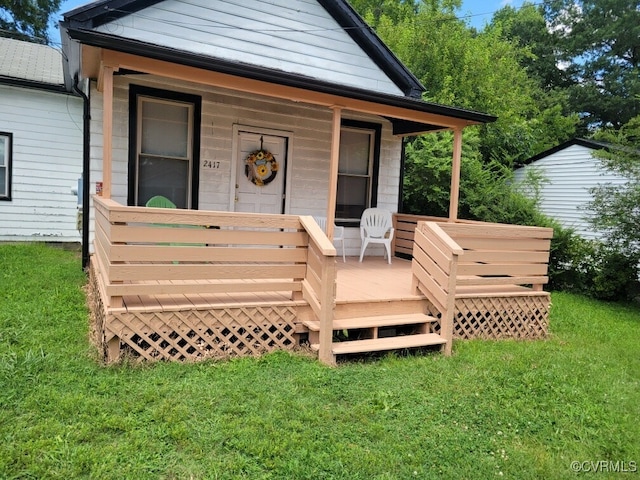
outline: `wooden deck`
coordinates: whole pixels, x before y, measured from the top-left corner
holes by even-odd
[[[94,196],[96,208],[96,242],[90,270],[90,299],[95,325],[108,360],[116,360],[124,351],[149,360],[158,359],[178,360],[260,354],[267,351],[295,348],[306,335],[322,362],[334,363],[337,354],[440,345],[446,355],[451,352],[452,338],[537,338],[546,336],[550,295],[541,289],[545,282],[551,230],[493,224],[461,224],[423,221],[418,218],[402,219],[403,242],[414,241],[413,261],[395,257],[390,265],[382,257],[348,258],[346,264],[336,257],[335,248],[311,217],[126,207]],[[347,329],[347,347],[338,334]]]

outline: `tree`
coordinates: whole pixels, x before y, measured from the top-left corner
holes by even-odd
[[[607,242],[613,248],[624,252],[630,256],[640,257],[640,115],[631,120],[618,131],[603,131],[596,137],[614,145],[611,149],[599,151],[598,155],[604,168],[630,180],[623,186],[615,186],[611,184],[604,184],[592,189],[593,199],[587,206],[594,214],[590,220],[594,229],[605,233]]]
[[[61,0],[0,0],[0,36],[14,38],[33,42],[47,44],[51,42],[47,32],[50,19],[59,9]]]
[[[576,118],[566,113],[558,101],[547,101],[545,94],[519,62],[522,55],[514,43],[505,39],[500,28],[489,29],[479,34],[455,16],[461,2],[452,0],[422,0],[415,11],[404,7],[402,16],[397,13],[406,4],[400,0],[386,0],[383,5],[391,3],[398,7],[389,15],[384,11],[377,16],[373,15],[371,7],[364,11],[365,19],[375,22],[376,30],[381,37],[426,87],[425,100],[493,114],[499,117],[498,122],[481,127],[481,141],[477,145],[486,164],[495,159],[506,165],[518,160],[523,160],[570,137],[575,130]],[[353,4],[372,1],[361,0]]]
[[[637,0],[547,0],[544,4],[545,16],[557,41],[561,54],[561,59],[568,65],[567,73],[574,82],[569,90],[572,109],[582,116],[583,125],[592,129],[600,126],[618,129],[632,118],[640,113],[640,22],[640,11]]]
[[[404,19],[412,16],[416,14],[419,6],[415,0],[349,0],[351,5],[367,22],[372,28],[376,29],[382,17],[392,20],[396,25]]]
[[[554,89],[568,87],[572,82],[566,71],[560,67],[561,53],[556,36],[549,30],[544,14],[544,8],[530,3],[526,2],[518,9],[509,6],[505,6],[494,14],[492,20],[486,29],[499,29],[503,38],[516,44],[520,53],[519,62],[544,90],[548,92]]]

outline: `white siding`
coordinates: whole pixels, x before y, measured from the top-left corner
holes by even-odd
[[[77,214],[77,198],[71,192],[82,173],[82,100],[69,95],[0,85],[0,131],[13,133],[12,170],[12,201],[0,201],[0,241],[23,241],[34,240],[68,242],[80,242],[81,236],[76,228]]]
[[[592,239],[600,238],[600,234],[591,230],[588,220],[590,212],[585,209],[586,204],[592,199],[589,189],[600,184],[610,183],[620,185],[626,183],[626,179],[611,173],[601,167],[599,160],[593,157],[593,149],[579,145],[572,145],[564,149],[547,156],[515,171],[515,181],[521,181],[524,177],[527,169],[539,169],[548,182],[543,184],[540,194],[540,208],[543,213],[559,221],[563,226],[575,229],[576,233],[585,238]]]
[[[332,111],[326,108],[250,95],[212,87],[203,89],[198,85],[146,76],[115,77],[114,96],[113,179],[112,197],[124,205],[127,201],[128,130],[128,95],[129,83],[183,92],[202,96],[202,112],[199,205],[199,209],[228,211],[231,191],[235,183],[231,179],[232,171],[233,125],[262,129],[287,131],[290,137],[292,157],[286,161],[291,180],[290,195],[286,203],[287,214],[325,215],[329,181],[328,176],[331,142]],[[378,187],[378,207],[397,211],[400,167],[401,140],[393,136],[390,122],[379,117],[344,114],[347,118],[383,124]],[[102,180],[102,97],[93,84],[91,94],[92,101],[91,152],[92,159],[91,188],[95,192],[95,182]],[[345,233],[348,256],[359,254],[360,243],[359,229],[351,228]],[[221,163],[219,169],[203,168],[204,163],[208,160]]]
[[[363,88],[379,92],[400,95],[404,94],[350,37],[321,5],[314,0],[273,0],[266,2],[259,0],[167,0],[99,27],[100,32],[211,57],[284,71],[338,84]]]

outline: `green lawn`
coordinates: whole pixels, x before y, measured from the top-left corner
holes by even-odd
[[[388,356],[376,361],[343,364],[331,369],[306,356],[277,353],[258,358],[206,363],[102,366],[88,340],[89,329],[82,287],[85,281],[77,254],[37,245],[0,246],[0,478],[194,479],[213,478],[300,478],[317,479],[466,478],[489,479],[618,478],[618,473],[573,473],[570,462],[627,462],[618,466],[630,469],[640,458],[640,307],[596,302],[569,294],[554,294],[550,338],[545,341],[456,341],[452,358],[437,354],[405,357]],[[640,473],[629,473],[625,477],[640,478]]]

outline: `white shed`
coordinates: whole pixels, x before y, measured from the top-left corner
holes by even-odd
[[[597,239],[601,237],[599,233],[591,230],[588,220],[590,213],[585,207],[592,198],[589,190],[597,185],[607,183],[622,185],[628,180],[603,168],[598,158],[594,157],[594,152],[601,149],[608,148],[607,144],[584,139],[573,139],[539,154],[527,160],[523,166],[514,171],[515,181],[522,181],[528,169],[535,169],[542,173],[545,182],[541,185],[540,196],[540,208],[543,213],[559,221],[562,226],[574,229],[577,234],[588,239]]]
[[[0,241],[25,241],[80,242],[81,236],[77,228],[78,214],[78,199],[71,193],[82,173],[82,152],[83,142],[82,119],[83,104],[81,98],[72,95],[64,90],[62,54],[52,47],[0,37]]]

